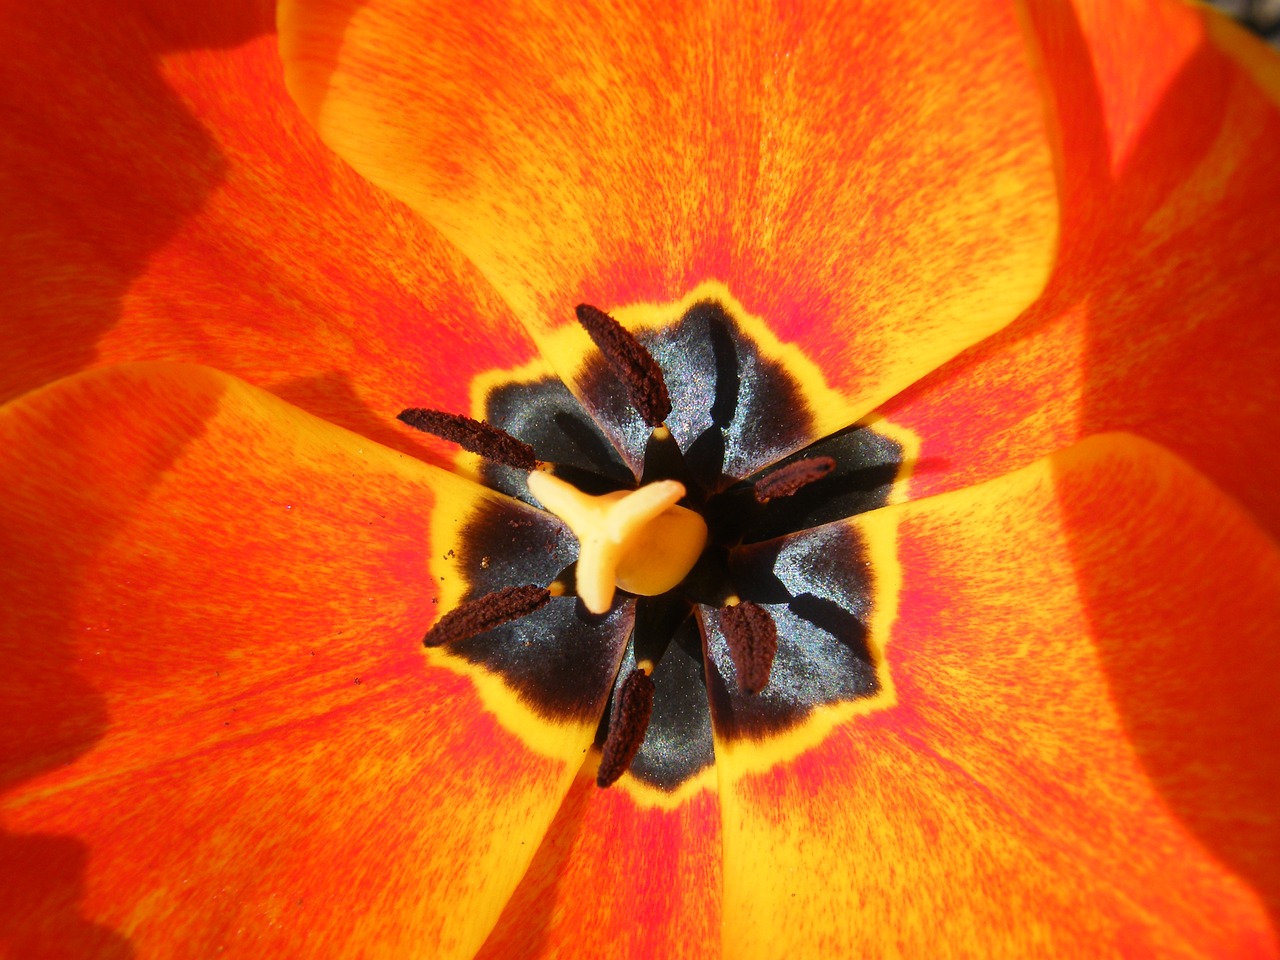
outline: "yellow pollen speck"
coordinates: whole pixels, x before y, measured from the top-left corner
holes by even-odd
[[[666,480],[648,484],[634,491],[619,491],[599,496],[587,494],[550,473],[536,471],[528,475],[529,490],[547,510],[563,520],[581,544],[576,574],[577,594],[589,611],[600,615],[609,609],[616,587],[645,597],[660,594],[675,587],[691,570],[705,546],[708,528],[700,515],[676,504],[687,493],[682,483]]]

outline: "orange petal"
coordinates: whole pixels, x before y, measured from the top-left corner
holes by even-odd
[[[714,790],[703,790],[666,807],[636,799],[623,782],[603,791],[594,784],[599,755],[596,750],[573,786],[526,875],[477,960],[526,960],[545,957],[669,958],[673,960],[717,960],[720,956],[720,904],[721,870],[720,812]]]
[[[1238,499],[1275,536],[1280,536],[1280,504],[1272,480],[1280,469],[1280,420],[1274,409],[1280,390],[1280,343],[1271,320],[1280,291],[1280,183],[1274,173],[1280,149],[1280,59],[1229,24],[1199,7],[1150,1],[1120,4],[1082,1],[1032,4],[1033,19],[1061,125],[1065,181],[1063,243],[1060,261],[1042,299],[1017,322],[889,403],[885,414],[920,433],[923,445],[914,494],[926,495],[1000,475],[1096,432],[1132,431],[1170,448]]]
[[[504,295],[570,384],[578,374],[576,358],[551,339],[581,300],[605,309],[676,302],[704,281],[719,281],[753,314],[819,364],[843,399],[818,435],[850,422],[940,362],[1009,322],[1043,288],[1058,228],[1054,181],[1040,95],[1013,6],[1003,0],[964,4],[921,44],[916,10],[873,3],[764,5],[597,4],[568,15],[557,4],[438,4],[397,0],[284,0],[279,18],[287,84],[305,114],[345,160],[438,226]]]
[[[98,950],[127,939],[141,955],[171,955],[284,956],[377,953],[470,957],[483,941],[531,859],[592,741],[608,688],[580,690],[579,719],[546,724],[536,751],[497,723],[463,674],[430,665],[419,642],[444,587],[429,570],[466,514],[491,493],[307,415],[267,394],[207,368],[147,364],[88,372],[0,409],[0,538],[0,611],[3,797],[0,848],[0,926],[22,956]],[[526,507],[508,503],[535,524],[556,524]]]
[[[1280,728],[1280,648],[1274,643],[1280,612],[1280,551],[1236,505],[1183,463],[1145,440],[1108,434],[988,484],[864,515],[853,522],[870,541],[897,534],[902,565],[901,606],[884,654],[897,702],[846,722],[807,754],[762,771],[744,768],[741,752],[717,746],[725,829],[725,955],[744,959],[808,954],[932,956],[940,943],[957,956],[1276,956],[1280,882],[1280,768],[1273,759]]]
[[[14,6],[0,17],[0,35],[9,49],[23,51],[0,67],[0,96],[11,119],[0,142],[0,204],[7,228],[0,240],[0,313],[7,319],[0,327],[0,401],[92,366],[136,360],[178,360],[205,363],[244,378],[324,418],[404,451],[422,452],[425,441],[392,421],[404,406],[428,406],[466,413],[470,379],[494,365],[517,366],[533,357],[533,346],[475,269],[411,211],[365,183],[321,143],[284,91],[268,0],[218,3],[216,16],[200,4],[164,4],[138,0],[103,5],[56,1]]]

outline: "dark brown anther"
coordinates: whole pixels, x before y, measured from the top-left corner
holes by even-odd
[[[737,675],[739,691],[746,694],[756,694],[763,690],[768,683],[777,649],[777,627],[771,615],[762,607],[748,600],[721,609],[721,623]]]
[[[642,670],[636,669],[622,682],[616,697],[607,735],[602,748],[602,757],[597,776],[597,785],[602,788],[612,785],[630,766],[644,739],[652,713],[655,687],[651,678]]]
[[[534,585],[507,587],[464,603],[443,616],[426,635],[423,642],[425,646],[433,647],[465,640],[509,622],[531,614],[548,602],[552,594],[548,589]]]
[[[672,409],[667,388],[660,368],[648,350],[628,331],[608,314],[589,304],[581,304],[576,307],[577,318],[617,375],[626,385],[631,402],[649,427],[657,427],[662,425]]]
[[[827,456],[818,456],[799,460],[774,471],[754,484],[754,494],[757,501],[763,503],[775,498],[790,496],[805,486],[828,475],[836,466],[834,459]]]
[[[491,425],[464,416],[420,408],[410,408],[401,412],[397,419],[416,429],[458,444],[468,451],[495,462],[506,464],[528,472],[536,469],[538,462],[533,448]]]

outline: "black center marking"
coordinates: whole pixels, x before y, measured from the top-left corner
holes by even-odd
[[[901,445],[869,427],[850,428],[793,453],[810,438],[812,420],[799,386],[783,366],[765,357],[718,302],[696,303],[672,326],[638,334],[661,368],[674,405],[667,421],[682,456],[690,503],[703,511],[712,534],[708,553],[687,582],[663,597],[638,599],[620,593],[610,614],[595,618],[571,597],[557,598],[530,616],[455,645],[450,651],[499,674],[533,708],[550,719],[586,719],[585,704],[630,675],[640,661],[652,662],[655,697],[646,736],[630,767],[631,776],[658,789],[671,791],[713,764],[712,717],[722,738],[761,740],[801,724],[816,706],[872,697],[881,688],[866,638],[874,588],[864,546],[849,525],[831,523],[885,505],[903,460]],[[557,379],[510,384],[492,390],[484,413],[489,422],[533,447],[539,459],[557,464],[556,473],[592,494],[635,487],[641,476],[652,479],[666,453],[650,444],[650,432],[606,362],[590,362],[580,384],[590,416]],[[461,550],[469,600],[514,584],[550,584],[572,563],[576,546],[557,520],[487,503],[465,524]],[[712,602],[726,589],[766,608],[777,625],[777,651],[768,683],[759,694],[740,693],[716,608],[691,606],[690,599]],[[834,469],[790,495],[758,503],[751,484],[769,469],[806,457],[831,457]],[[529,501],[523,472],[489,462],[482,469],[487,485]],[[607,710],[597,740],[602,743],[610,722]]]

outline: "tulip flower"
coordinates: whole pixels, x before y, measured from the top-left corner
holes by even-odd
[[[551,957],[1276,956],[1280,951],[1280,537],[1277,294],[1280,271],[1280,71],[1274,53],[1212,13],[1162,0],[978,0],[921,29],[918,10],[895,4],[431,4],[416,0],[235,0],[214,4],[44,2],[4,7],[0,368],[0,954],[16,957],[320,956]]]

